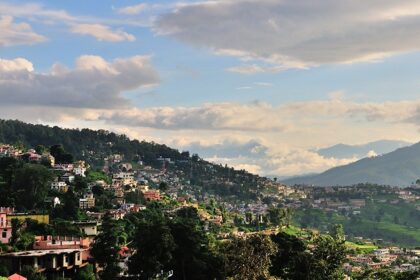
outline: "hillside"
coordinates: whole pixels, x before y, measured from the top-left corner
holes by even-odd
[[[398,149],[395,151],[384,155],[371,158],[365,158],[353,163],[343,166],[333,168],[317,175],[298,177],[285,180],[286,184],[302,184],[323,186],[342,185],[351,185],[361,183],[371,183],[398,186],[406,186],[420,178],[420,142],[411,146]]]
[[[209,193],[213,193],[224,196],[231,196],[242,199],[255,199],[258,192],[258,186],[264,185],[266,179],[242,170],[235,170],[229,167],[211,163],[202,159],[197,155],[190,155],[188,151],[181,152],[164,145],[151,142],[132,140],[126,136],[103,130],[80,129],[65,129],[57,127],[51,127],[44,125],[34,125],[15,120],[0,120],[0,143],[12,144],[28,148],[40,145],[47,147],[57,144],[61,144],[67,152],[71,153],[76,160],[84,160],[95,169],[102,169],[105,163],[104,159],[111,155],[116,154],[122,155],[125,162],[137,163],[140,159],[144,164],[158,169],[162,168],[162,162],[158,158],[170,158],[172,164],[166,168],[174,172],[182,173],[184,178],[190,181],[196,191],[202,189]]]

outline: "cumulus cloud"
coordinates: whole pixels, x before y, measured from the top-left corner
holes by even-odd
[[[118,13],[131,15],[136,14],[138,14],[145,10],[148,6],[146,3],[140,3],[138,4],[124,7],[117,9]]]
[[[29,45],[45,41],[46,37],[43,36],[34,32],[29,24],[23,22],[19,23],[14,22],[13,17],[9,16],[0,16],[0,47],[5,47],[17,45]]]
[[[126,32],[122,30],[113,30],[108,26],[100,24],[76,24],[71,27],[71,32],[76,34],[87,35],[95,37],[97,40],[102,41],[116,42],[127,41],[135,41],[135,36]]]
[[[418,51],[420,47],[420,38],[417,33],[420,26],[420,3],[415,0],[375,0],[371,1],[355,0],[336,1],[332,0],[305,0],[301,1],[287,0],[282,1],[272,0],[227,0],[223,1],[210,1],[181,6],[169,13],[163,15],[155,22],[155,29],[157,33],[171,36],[179,40],[201,47],[206,47],[220,54],[237,56],[246,61],[260,61],[264,64],[248,63],[227,70],[242,73],[252,73],[280,71],[291,68],[303,68],[323,64],[333,64],[352,63],[364,61],[377,61],[389,56],[405,52]]]
[[[10,60],[0,59],[0,72],[7,72],[22,71],[26,71],[30,72],[34,70],[33,65],[31,62],[26,59],[22,58],[15,58],[17,59]]]
[[[40,73],[35,71],[31,62],[22,58],[12,60],[0,59],[0,97],[2,101],[0,106],[23,106],[27,105],[40,106],[51,106],[81,108],[93,108],[98,109],[128,107],[129,101],[122,96],[123,92],[157,84],[159,80],[158,75],[150,63],[150,57],[144,56],[137,56],[126,58],[119,58],[112,61],[107,61],[98,56],[87,55],[77,58],[75,69],[68,69],[64,66],[59,64],[53,65],[49,73]]]

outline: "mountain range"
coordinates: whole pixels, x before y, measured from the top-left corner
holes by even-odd
[[[316,150],[317,153],[327,158],[346,159],[351,158],[355,158],[359,159],[367,156],[374,155],[379,155],[391,152],[399,148],[405,147],[414,144],[405,141],[395,140],[381,140],[359,145],[355,145],[339,144],[329,147]]]
[[[370,183],[397,186],[408,186],[413,182],[420,178],[420,142],[407,147],[400,148],[392,152],[383,155],[372,157],[362,159],[350,164],[330,169],[320,174],[297,177],[284,180],[285,184],[299,184],[323,186],[348,185],[352,185],[360,183]]]

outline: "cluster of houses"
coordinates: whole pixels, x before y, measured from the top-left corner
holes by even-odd
[[[0,144],[0,157],[17,157],[23,154],[23,152],[22,150],[17,148],[12,145],[6,144]]]
[[[360,272],[366,270],[367,268],[375,270],[382,268],[393,268],[391,269],[398,272],[409,271],[413,271],[418,269],[418,265],[420,258],[420,250],[410,249],[404,249],[397,247],[391,247],[385,248],[377,249],[370,253],[363,254],[349,255],[347,257],[347,261],[344,265],[344,270],[348,273]]]
[[[42,155],[37,153],[34,149],[28,149],[25,153],[25,151],[16,147],[12,145],[6,144],[0,144],[0,157],[11,157],[18,158],[20,157],[25,158],[30,162],[35,162],[37,163],[44,162],[51,165],[52,166],[54,166],[55,162],[55,160],[53,156],[47,152],[42,154]]]

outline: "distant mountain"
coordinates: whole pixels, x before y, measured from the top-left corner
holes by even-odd
[[[331,158],[331,157],[339,159],[355,158],[359,159],[368,156],[368,154],[375,154],[379,155],[388,153],[393,151],[399,148],[405,147],[414,144],[408,142],[396,140],[378,140],[380,141],[371,142],[366,144],[360,145],[353,145],[339,144],[329,147],[320,149],[316,151],[319,155],[326,157]]]
[[[411,146],[398,149],[390,153],[380,156],[369,158],[365,158],[350,164],[330,169],[320,174],[307,176],[297,177],[283,181],[288,184],[302,184],[323,186],[346,185],[351,185],[361,183],[372,183],[396,186],[407,186],[413,182],[420,178],[420,142]]]

